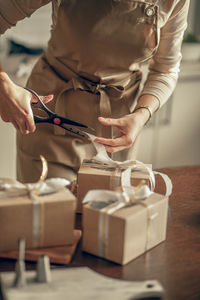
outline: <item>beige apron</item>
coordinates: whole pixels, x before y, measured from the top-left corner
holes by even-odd
[[[141,74],[138,64],[148,59],[155,53],[157,46],[157,10],[156,1],[112,0],[62,0],[58,12],[56,25],[52,32],[47,51],[43,54],[34,68],[27,85],[41,95],[54,94],[54,100],[48,104],[49,108],[57,113],[93,127],[97,136],[109,137],[113,135],[112,128],[103,126],[97,120],[98,116],[118,118],[130,113],[136,97],[141,79]],[[59,176],[73,180],[83,158],[90,158],[95,154],[94,149],[89,141],[74,134],[52,125],[46,124],[38,124],[35,133],[24,136],[18,133],[17,144],[18,148],[17,155],[17,176],[20,181],[30,182],[39,179],[40,167],[39,154],[44,155],[49,162],[49,177]],[[130,153],[133,159],[134,150]]]

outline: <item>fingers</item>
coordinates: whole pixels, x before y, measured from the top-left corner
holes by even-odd
[[[112,126],[121,127],[123,125],[121,120],[119,119],[108,118],[98,117],[99,122],[104,125],[107,126]]]
[[[32,110],[31,106],[31,102],[28,102],[27,105],[27,113],[25,117],[25,123],[26,131],[25,135],[26,134],[30,132],[34,132],[35,130],[35,124]]]
[[[124,137],[116,138],[118,139],[109,139],[98,137],[93,141],[101,144],[103,144],[105,147],[105,145],[115,147],[117,146],[121,146],[125,144]]]
[[[4,122],[9,122],[9,120],[8,116],[7,116],[3,114],[2,113],[1,117]]]
[[[27,134],[35,130],[35,126],[33,114],[31,106],[31,102],[37,102],[37,99],[32,93],[17,85],[14,82],[7,80],[4,85],[2,90],[0,111],[0,115],[5,122],[11,122],[18,131],[19,129],[22,134]],[[43,102],[47,103],[53,99],[53,95],[49,95],[41,97]]]
[[[114,139],[109,139],[98,137],[93,141],[104,145],[105,146],[116,147],[120,146],[121,148],[121,146],[130,147],[133,143],[133,139],[131,137],[124,135],[121,136]]]
[[[103,145],[105,148],[107,152],[113,153],[126,149],[130,148],[133,145],[134,141],[132,138],[127,138],[127,136],[122,136],[122,137],[114,139],[110,139],[96,138],[94,141],[99,143]]]
[[[104,145],[107,151],[112,153],[120,151],[124,149],[130,148],[133,144],[135,140],[142,128],[141,124],[138,119],[135,116],[131,115],[127,115],[118,119],[106,118],[99,117],[98,119],[103,125],[108,126],[115,126],[117,129],[117,135],[115,138],[109,139],[98,137],[94,141]]]
[[[54,95],[52,94],[45,96],[40,96],[41,100],[45,103],[48,103],[49,102],[53,99]],[[31,94],[32,98],[31,96],[31,103],[37,103],[38,101],[37,97],[33,94]]]
[[[44,103],[48,103],[49,102],[53,99],[54,96],[55,95],[51,94],[46,96],[41,96],[41,98]]]
[[[37,103],[38,101],[37,97],[33,94],[31,94],[31,103]]]
[[[30,103],[32,98],[32,94],[8,79],[5,80],[1,90],[0,115],[5,122],[11,122],[17,130],[21,130],[21,133],[26,134],[35,130],[35,128],[32,111]]]
[[[38,101],[37,97],[29,92],[28,91],[30,98],[28,99],[26,98],[23,105],[24,105],[24,110],[25,114],[16,120],[15,124],[13,123],[16,129],[18,127],[22,134],[26,134],[34,132],[36,128],[35,125],[34,118],[32,110],[31,103],[37,103]],[[52,100],[53,99],[53,95],[49,95],[47,96],[41,96],[42,101],[46,103]],[[16,125],[17,123],[17,126]]]
[[[12,111],[6,112],[8,111],[2,111],[1,113],[1,117],[4,122],[9,122],[13,124],[16,129],[21,131],[21,133],[26,134],[30,131],[27,128],[25,120],[26,120],[27,116],[27,114],[20,108],[16,109],[15,107],[15,113],[12,113]]]
[[[18,126],[21,133],[23,134],[27,134],[35,131],[35,126],[31,104],[33,96],[32,95],[30,92],[26,91],[26,93],[21,96],[21,100],[18,111],[18,115],[16,116],[15,120]],[[34,97],[34,102],[36,101]]]
[[[133,139],[124,135],[120,137],[115,139],[95,138],[94,142],[99,142],[97,143],[103,144],[107,152],[114,153],[131,147],[134,141]]]
[[[21,118],[19,114],[15,119],[14,119],[11,121],[17,130],[21,130],[19,131],[23,134],[28,134],[30,131],[30,129],[27,121],[29,117],[28,116],[28,115],[22,113],[21,116]]]
[[[127,147],[126,146],[122,146],[114,147],[105,146],[106,151],[110,153],[115,153],[121,151],[125,149],[127,149]]]

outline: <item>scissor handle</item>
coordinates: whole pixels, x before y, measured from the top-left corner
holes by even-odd
[[[46,107],[46,106],[43,102],[40,97],[36,92],[29,88],[24,88],[30,92],[37,98],[38,102],[36,103],[32,103],[33,106],[37,108],[39,108],[43,110],[48,114],[49,118],[45,118],[37,116],[34,116],[34,119],[35,123],[48,122],[59,126],[65,128],[61,125],[63,124],[67,124],[70,125],[77,126],[85,128],[89,128],[88,126],[79,122],[61,116],[56,114]]]
[[[24,89],[28,90],[31,93],[37,98],[38,102],[34,103],[32,103],[32,107],[33,106],[37,108],[39,108],[43,110],[47,113],[49,117],[51,117],[55,115],[52,111],[48,109],[41,99],[40,97],[36,92],[29,88],[25,87]],[[42,123],[45,119],[46,118],[41,118],[37,116],[36,118],[35,116],[35,121],[37,122],[41,121]]]

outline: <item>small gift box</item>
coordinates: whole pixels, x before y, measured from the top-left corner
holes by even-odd
[[[150,185],[151,183],[151,170],[152,166],[149,164],[144,164],[138,161],[127,161],[123,163],[116,164],[120,162],[111,161],[107,162],[99,161],[92,159],[90,160],[84,160],[78,172],[77,183],[77,197],[78,201],[77,206],[77,212],[82,212],[82,201],[85,196],[89,190],[97,189],[114,190],[112,191],[119,190],[121,186],[121,180],[122,172],[128,168],[132,169],[131,170],[130,178],[132,186],[137,186],[142,180],[145,184]]]
[[[134,196],[130,205],[130,199],[126,193],[119,193],[110,191],[96,190],[88,192],[83,202],[90,202],[83,206],[83,250],[94,255],[104,258],[122,265],[126,264],[132,260],[158,244],[165,240],[166,235],[168,204],[168,197],[151,192],[146,195],[145,194],[148,187],[144,185]]]
[[[26,241],[27,248],[36,248],[63,245],[73,243],[73,239],[74,219],[76,207],[76,197],[65,187],[70,183],[66,180],[61,178],[52,178],[44,181],[41,180],[36,183],[30,184],[23,184],[19,182],[5,179],[0,179],[0,251],[5,251],[16,250],[18,247],[18,239],[23,237]]]
[[[88,134],[91,140],[96,151],[96,156],[89,160],[83,160],[82,164],[78,172],[76,192],[78,202],[77,203],[77,212],[82,212],[82,201],[88,191],[94,189],[104,189],[116,191],[123,190],[124,185],[130,185],[136,186],[142,181],[146,184],[150,186],[151,189],[154,188],[154,175],[151,169],[153,167],[150,165],[146,165],[139,161],[135,161],[129,160],[121,162],[112,160],[108,155],[104,146],[101,144],[95,142],[96,137],[94,135]],[[127,169],[130,172],[126,172]],[[122,174],[125,175],[127,176],[122,176]]]

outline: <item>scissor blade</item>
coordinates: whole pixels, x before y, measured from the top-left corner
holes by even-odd
[[[44,111],[48,116],[42,117],[38,116],[34,114],[34,117],[35,123],[47,122],[57,125],[59,125],[61,128],[63,124],[64,124],[81,127],[89,129],[93,131],[94,131],[94,129],[84,124],[65,117],[60,116],[53,112],[47,107],[45,105],[40,97],[36,92],[31,89],[27,88],[24,88],[30,92],[37,98],[38,102],[36,103],[32,103],[32,106],[36,108],[38,108]]]
[[[77,121],[72,120],[68,118],[66,118],[59,116],[59,117],[63,124],[71,125],[85,128],[89,129],[93,131],[95,130],[92,128],[91,128],[85,124],[81,123]]]
[[[88,138],[88,137],[87,133],[79,129],[69,126],[63,125],[65,126],[61,125],[59,126],[66,130],[73,133],[78,135],[82,137]]]

